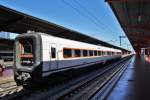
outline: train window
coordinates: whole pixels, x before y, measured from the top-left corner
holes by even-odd
[[[64,58],[67,58],[72,57],[72,50],[70,49],[64,48],[63,50],[63,54]]]
[[[89,56],[93,56],[93,51],[91,50],[89,50]]]
[[[25,41],[27,42],[23,41],[21,44],[21,54],[27,54],[32,53],[33,50],[31,49],[33,49],[32,44],[33,44],[31,40],[29,41]]]
[[[100,51],[97,51],[97,55],[100,56]]]
[[[106,50],[105,55],[108,55],[108,52]]]
[[[103,55],[107,55],[107,52],[106,51],[102,52],[105,54]]]
[[[98,56],[101,56],[101,51],[98,51]]]
[[[34,63],[34,46],[33,48],[34,44],[33,46],[33,40],[31,38],[28,38],[24,39],[20,39],[19,42],[19,50],[21,51],[18,52],[20,59],[20,61],[21,65],[26,66],[32,66]]]
[[[110,53],[108,50],[107,55],[111,55],[111,51]]]
[[[87,50],[83,50],[83,56],[85,56],[83,57],[88,56],[88,54]]]
[[[119,53],[121,52],[117,52],[117,55],[121,54]]]
[[[103,56],[103,51],[101,51],[101,55]]]
[[[114,53],[116,52],[112,52],[112,55],[116,54]]]
[[[75,53],[75,57],[80,57],[81,55],[81,50],[75,50],[74,53]]]
[[[110,55],[110,52],[106,52],[106,55]]]
[[[102,55],[105,55],[105,53],[106,52],[102,51]]]
[[[97,56],[97,52],[98,51],[94,50],[94,56]]]
[[[51,48],[51,58],[56,58],[56,48],[52,47]]]

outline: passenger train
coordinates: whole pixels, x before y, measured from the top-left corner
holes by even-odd
[[[3,60],[4,62],[13,61],[13,50],[1,50],[0,53],[0,60]]]
[[[14,68],[14,76],[15,80],[19,85],[26,84],[34,82],[38,82],[52,74],[57,73],[71,69],[76,69],[99,63],[104,63],[109,60],[121,58],[122,53],[121,50],[106,47],[98,45],[95,45],[77,41],[67,39],[53,36],[38,32],[32,32],[30,33],[25,33],[20,35],[16,37],[15,41],[14,60],[15,67]]]

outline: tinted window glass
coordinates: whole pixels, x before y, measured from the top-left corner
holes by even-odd
[[[106,52],[102,51],[102,55],[105,55],[105,53]]]
[[[98,56],[101,56],[101,51],[98,51]]]
[[[94,56],[97,56],[97,51],[95,50],[94,52]]]
[[[56,58],[56,48],[52,47],[51,48],[51,58]]]
[[[83,50],[83,56],[88,56],[87,50]]]
[[[107,52],[107,55],[111,55],[111,52]]]
[[[93,51],[91,50],[89,50],[89,55],[92,56],[93,56]]]
[[[63,54],[64,58],[67,58],[72,57],[72,50],[70,49],[65,49],[67,48],[63,49]]]
[[[19,58],[17,58],[17,61],[21,60],[20,61],[21,65],[24,66],[32,66],[34,63],[34,51],[33,53],[34,49],[33,45],[34,46],[33,40],[30,38],[22,38],[24,39],[19,39],[19,46],[18,44],[19,48],[19,52],[16,53],[18,54]]]
[[[79,50],[75,50],[75,57],[80,57],[81,55],[81,51]]]

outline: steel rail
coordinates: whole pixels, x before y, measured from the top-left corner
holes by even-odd
[[[73,99],[74,93],[75,95],[80,93],[78,92],[84,89],[84,87],[89,86],[87,85],[91,83],[89,82],[93,82],[92,81],[97,79],[97,77],[99,77],[103,76],[103,74],[107,73],[107,72],[117,66],[121,63],[121,65],[123,61],[124,63],[124,60],[123,60],[119,62],[114,64],[106,69],[100,72],[95,73],[95,75],[91,76],[89,76],[86,80],[82,80],[80,83],[76,84],[73,86],[71,86],[67,89],[62,92],[55,95],[51,97],[48,97],[48,99],[56,100],[57,99],[61,100],[65,99],[66,100]]]

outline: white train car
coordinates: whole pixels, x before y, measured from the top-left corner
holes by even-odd
[[[99,63],[104,63],[109,60],[120,58],[121,58],[121,50],[90,44],[72,40],[56,37],[42,33],[39,33],[35,32],[37,33],[28,33],[20,35],[16,38],[15,45],[15,73],[15,79],[17,83],[24,82],[34,81],[38,81],[54,73],[71,69],[76,68],[74,69],[80,68]]]

